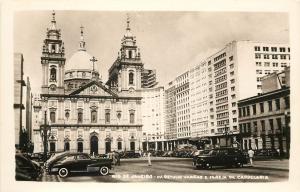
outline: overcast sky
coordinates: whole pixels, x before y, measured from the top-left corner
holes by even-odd
[[[97,12],[93,11],[56,11],[56,15],[57,27],[62,30],[62,39],[65,43],[66,57],[67,61],[77,51],[80,34],[80,26],[84,25],[84,34],[86,42],[87,52],[98,59],[98,68],[105,82],[107,80],[108,70],[116,58],[120,47],[121,39],[125,33],[126,23],[126,13],[129,13],[131,22],[130,24],[132,33],[136,36],[137,44],[140,48],[142,60],[145,68],[156,69],[158,80],[162,86],[174,79],[178,75],[200,62],[201,58],[205,58],[215,51],[222,48],[228,43],[233,40],[245,40],[262,41],[278,43],[289,43],[289,37],[288,14],[282,13],[270,13],[206,12],[105,12],[101,11]],[[50,26],[52,16],[50,11],[23,11],[21,12],[15,12],[14,25],[14,48],[15,52],[23,53],[24,57],[24,75],[30,77],[33,93],[40,92],[42,77],[42,73],[40,60],[43,40],[46,38],[46,28]]]

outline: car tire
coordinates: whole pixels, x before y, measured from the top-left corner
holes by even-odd
[[[101,169],[99,170],[101,175],[106,176],[104,175],[108,175],[109,171],[109,168],[107,166],[103,166],[99,168]]]
[[[58,174],[61,178],[63,178],[67,177],[69,173],[68,169],[64,168],[60,168],[62,169],[59,169]]]

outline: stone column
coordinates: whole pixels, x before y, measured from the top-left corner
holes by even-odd
[[[164,141],[162,141],[162,151],[164,151]]]

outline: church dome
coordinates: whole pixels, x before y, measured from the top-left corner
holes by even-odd
[[[71,58],[67,61],[65,68],[66,72],[68,70],[92,70],[93,68],[93,64],[91,60],[92,58],[92,56],[85,51],[83,50],[79,50],[73,54]],[[95,67],[96,69],[96,66]]]

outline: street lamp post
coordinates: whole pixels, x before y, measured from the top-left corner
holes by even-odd
[[[47,124],[47,111],[45,111],[44,114],[44,125],[41,126],[41,130],[43,134],[43,139],[44,155],[43,153],[44,157],[44,161],[45,160],[47,159],[48,145],[48,130],[50,130],[50,126],[48,125]]]

